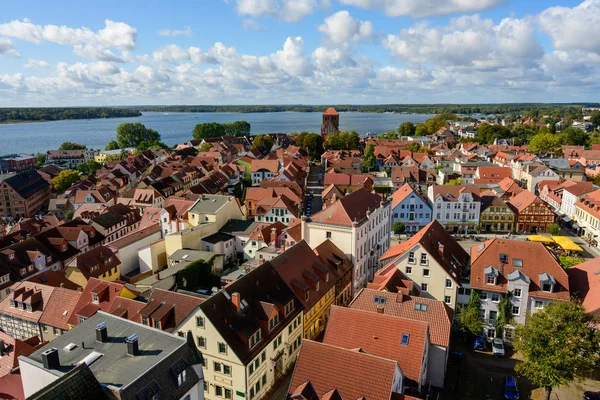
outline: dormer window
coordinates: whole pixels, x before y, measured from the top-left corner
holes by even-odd
[[[274,317],[269,320],[269,330],[271,330],[276,327],[279,323],[279,316],[277,313]]]
[[[15,308],[15,303],[14,299],[9,299],[10,306],[11,308]]]
[[[305,293],[305,301],[308,301],[309,299],[309,293],[307,290]]]
[[[292,299],[285,307],[285,316],[287,317],[293,310],[294,308],[293,301]]]
[[[497,283],[497,279],[499,275],[498,270],[491,266],[487,266],[484,270],[485,277],[487,286],[488,285],[496,285]]]
[[[9,254],[9,260],[14,260],[14,253],[10,253],[12,254]]]
[[[513,266],[516,267],[522,268],[523,266],[523,260],[518,258],[513,258]]]
[[[315,286],[315,290],[318,291],[319,289],[319,282],[316,282]]]
[[[259,342],[261,338],[261,333],[259,328],[250,338],[249,343],[249,348],[251,349]]]
[[[539,275],[541,290],[544,292],[549,292],[549,293],[553,292],[554,286],[556,283],[555,279],[552,276],[547,273],[543,273]]]
[[[24,268],[23,267],[20,271],[21,276],[22,275],[25,275],[26,273],[26,269]]]
[[[99,297],[97,293],[92,293],[92,295],[93,303],[98,304],[99,302]]]
[[[329,272],[327,272],[326,275],[325,279],[327,283],[329,280]]]
[[[62,245],[62,250],[63,252],[67,250],[67,245],[65,244]]]

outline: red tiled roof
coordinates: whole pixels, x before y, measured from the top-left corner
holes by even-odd
[[[135,322],[139,322],[139,313],[146,305],[146,303],[139,301],[134,300],[123,297],[119,297],[114,300],[108,312],[108,313],[124,318],[128,319]]]
[[[532,193],[526,190],[524,190],[514,196],[508,200],[508,204],[519,213],[523,212],[527,207],[535,203],[545,204],[539,197]]]
[[[324,210],[318,212],[310,217],[310,221],[318,223],[347,226],[352,226],[354,221],[360,224],[367,216],[367,211],[371,211],[378,208],[383,200],[381,196],[370,192],[363,188],[361,188],[345,196],[328,207]]]
[[[508,275],[516,270],[530,278],[529,296],[558,300],[568,301],[570,297],[568,276],[566,272],[542,243],[518,240],[492,239],[480,244],[473,246],[471,250],[471,265],[470,288],[506,293],[508,289]],[[551,275],[556,282],[552,293],[542,291],[539,275],[544,273]],[[491,266],[499,272],[496,285],[487,285],[484,269]],[[522,260],[522,267],[514,267],[514,258]],[[500,254],[506,254],[508,263],[504,263],[500,261]]]
[[[428,324],[424,322],[354,309],[332,306],[323,343],[350,349],[359,348],[372,355],[391,359],[397,361],[406,378],[418,383],[423,372],[421,369],[423,356],[429,343],[429,337]],[[409,334],[408,345],[401,345],[403,334]]]
[[[7,400],[25,400],[25,398],[21,376],[20,371],[0,378],[0,399]]]
[[[0,304],[0,314],[4,314],[26,320],[38,322],[42,315],[55,288],[50,286],[42,285],[26,281],[13,285],[11,294],[5,298]],[[22,302],[32,303],[32,312],[22,309],[14,307],[10,307],[10,301],[11,297],[17,301]]]
[[[480,201],[480,192],[479,187],[472,185],[450,186],[443,186],[437,185],[433,187],[433,201],[440,195],[446,201],[457,201],[461,193],[471,193],[474,201]]]
[[[392,393],[393,381],[397,366],[395,361],[358,351],[307,340],[303,340],[302,345],[287,394],[292,394],[301,386],[310,381],[318,396],[322,396],[336,387],[343,399],[354,400],[363,398],[369,400],[390,400]]]
[[[429,324],[430,329],[431,344],[447,347],[449,346],[453,312],[448,306],[441,301],[420,297],[407,296],[401,293],[394,293],[369,289],[362,289],[354,298],[348,307],[365,311],[373,312],[377,312],[379,307],[383,307],[383,314],[398,317],[425,322]],[[415,310],[415,304],[418,303],[424,304],[428,307],[425,311]],[[380,305],[374,301],[375,297],[385,298],[385,303]]]
[[[154,289],[151,296],[149,298],[146,307],[152,306],[152,304],[162,304],[166,307],[160,307],[163,309],[172,308],[173,312],[168,319],[168,320],[161,324],[162,331],[170,332],[177,326],[198,306],[205,300],[194,296],[169,291],[161,289]],[[150,315],[154,317],[154,313]],[[162,319],[161,315],[158,319]]]
[[[18,357],[22,355],[27,357],[43,344],[40,341],[39,337],[35,336],[26,340],[18,340],[5,333],[0,330],[0,341],[2,341],[4,345],[4,353],[2,357],[0,357],[0,377],[10,374],[12,370],[19,367]],[[3,389],[0,385],[0,391]]]
[[[264,169],[270,172],[274,173],[278,172],[279,168],[279,161],[277,160],[261,160],[253,159],[251,163],[251,172],[256,172],[260,170]]]
[[[40,319],[39,323],[66,330],[69,329],[68,320],[70,318],[81,295],[81,292],[62,288],[56,288],[53,292],[45,309]]]
[[[420,195],[414,191],[414,189],[407,183],[405,183],[402,187],[398,188],[391,196],[392,200],[392,209],[393,209],[398,205],[405,199],[410,195],[414,193],[416,196],[420,198],[424,201]]]
[[[327,115],[336,116],[340,114],[332,107],[330,107],[326,109],[326,110],[323,114],[323,115]]]
[[[600,311],[600,257],[586,261],[586,262],[572,267],[567,270],[571,292],[580,299],[587,313],[598,315]]]
[[[125,285],[120,281],[110,282],[102,281],[96,278],[91,277],[84,289],[68,321],[68,325],[75,326],[79,324],[78,314],[87,317],[94,315],[98,309],[107,312],[115,299],[115,298],[119,297]],[[99,294],[99,304],[92,304],[92,293],[96,293]]]

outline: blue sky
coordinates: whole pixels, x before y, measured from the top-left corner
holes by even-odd
[[[212,104],[455,103],[545,101],[551,102],[599,101],[600,41],[594,40],[600,35],[600,0],[231,0],[145,1],[129,0],[93,2],[66,0],[58,1],[6,1],[0,19],[0,106],[134,105],[139,104]]]

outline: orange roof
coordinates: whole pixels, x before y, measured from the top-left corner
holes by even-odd
[[[360,348],[369,354],[390,359],[397,361],[406,378],[415,382],[420,382],[422,362],[424,354],[429,343],[428,323],[408,319],[343,307],[332,306],[323,343],[350,349]],[[401,342],[404,334],[409,334],[408,345],[402,345]]]
[[[310,221],[319,223],[335,225],[352,226],[354,221],[360,224],[363,220],[367,218],[367,211],[372,211],[380,207],[382,201],[384,201],[380,195],[371,192],[361,187],[360,189],[348,194],[325,209],[316,213],[310,217]]]
[[[303,385],[310,382],[320,398],[327,393],[336,388],[343,399],[353,400],[357,399],[380,400],[391,400],[393,383],[397,365],[395,361],[362,352],[308,340],[303,340],[302,345],[287,394],[292,394]]]
[[[354,298],[348,307],[365,311],[373,312],[377,312],[378,306],[383,307],[383,314],[413,320],[422,321],[428,323],[430,327],[431,343],[438,346],[449,347],[453,311],[441,301],[420,297],[407,296],[401,293],[394,293],[369,289],[362,289]],[[427,309],[423,311],[414,309],[417,303],[426,305]],[[385,303],[380,305],[374,301],[375,297],[385,298]]]
[[[506,293],[508,289],[508,275],[515,271],[519,271],[530,279],[529,296],[551,299],[568,301],[570,297],[568,276],[566,272],[542,243],[518,240],[492,239],[483,243],[473,246],[471,250],[471,269],[470,284],[471,288]],[[544,273],[551,275],[556,281],[553,293],[543,292],[540,287],[541,283],[539,275]],[[499,272],[496,285],[487,285],[484,270],[491,266]],[[514,266],[514,259],[520,259],[523,266],[519,267]],[[507,254],[507,262],[500,262],[500,254]]]
[[[520,213],[524,211],[527,207],[535,203],[546,205],[539,197],[532,193],[524,189],[523,191],[517,194],[510,199],[507,203]]]
[[[27,356],[34,352],[37,348],[41,347],[40,344],[44,344],[46,343],[41,343],[39,337],[35,336],[26,340],[18,340],[0,330],[0,341],[2,341],[4,346],[4,353],[2,357],[0,357],[0,377],[10,374],[12,370],[19,367],[18,356]],[[5,399],[1,395],[1,391],[0,394],[0,399]],[[3,388],[0,384],[0,390]]]
[[[414,194],[419,197],[422,201],[426,203],[419,194],[415,192],[413,188],[406,182],[402,187],[398,188],[391,196],[392,200],[392,209],[393,209],[406,199],[409,195]]]
[[[327,115],[336,116],[340,114],[332,107],[330,107],[326,109],[326,110],[323,114],[323,115]]]
[[[43,313],[40,319],[39,323],[66,330],[69,329],[67,321],[71,316],[78,301],[81,295],[81,292],[62,288],[55,288]]]
[[[581,301],[586,312],[597,315],[600,310],[600,258],[594,258],[583,263],[572,267],[567,270],[571,290]]]
[[[274,173],[278,172],[279,168],[279,161],[277,160],[261,160],[253,159],[251,163],[251,172],[256,172],[264,169],[270,172]]]

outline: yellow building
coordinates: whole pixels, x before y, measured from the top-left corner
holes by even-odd
[[[90,250],[88,252],[81,254],[76,257],[66,266],[65,270],[66,278],[82,287],[86,286],[90,278],[96,278],[105,281],[111,282],[120,279],[120,261],[112,250],[105,246],[101,246]]]
[[[501,199],[497,197],[491,198],[491,201],[486,202],[486,196],[483,196],[480,217],[480,228],[481,232],[513,232],[515,228],[516,215],[512,209]]]
[[[204,360],[203,371],[205,382],[204,398],[208,400],[245,399],[251,400],[264,398],[269,391],[293,366],[298,354],[302,340],[303,327],[302,320],[302,306],[294,294],[277,274],[268,261],[201,303],[179,326],[174,327],[173,334],[185,335],[191,332]]]
[[[93,157],[96,162],[103,163],[107,162],[110,159],[120,155],[123,151],[125,151],[129,154],[130,154],[134,153],[136,149],[134,148],[125,148],[127,149],[123,149],[109,150],[101,151]]]
[[[280,276],[303,304],[304,338],[312,340],[319,336],[325,329],[330,309],[336,299],[336,282],[341,279],[341,275],[322,260],[328,257],[324,254],[320,254],[320,259],[304,240],[303,240],[268,262],[272,265]]]

